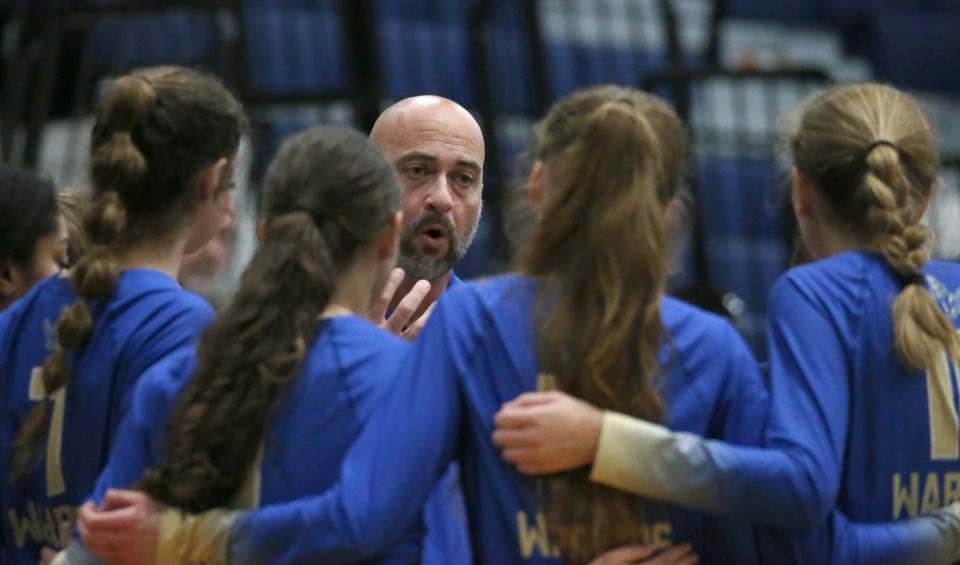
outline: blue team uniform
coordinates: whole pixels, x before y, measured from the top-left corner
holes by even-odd
[[[533,480],[519,475],[491,442],[493,416],[503,403],[539,386],[532,314],[539,284],[527,277],[511,276],[462,285],[442,298],[380,406],[346,457],[339,483],[324,495],[241,514],[233,524],[228,548],[230,563],[326,562],[338,558],[361,558],[392,543],[413,520],[435,481],[454,459],[460,462],[474,559],[479,563],[556,563],[560,561],[538,507]],[[666,420],[673,428],[756,446],[766,417],[767,395],[755,363],[741,339],[725,321],[667,297],[660,311],[670,338],[664,344],[660,361],[668,373],[663,392],[670,410]],[[657,544],[692,542],[704,560],[750,563],[757,557],[751,529],[742,523],[709,519],[700,514],[638,499],[653,519],[638,532],[639,541]]]
[[[443,565],[454,563],[467,565],[472,561],[467,523],[467,517],[461,483],[459,465],[454,461],[437,483],[424,505],[424,521],[427,532],[424,542],[422,561],[423,565]],[[446,291],[459,287],[463,283],[452,271]]]
[[[367,421],[379,408],[387,383],[395,373],[396,365],[410,347],[408,343],[379,329],[362,318],[346,316],[319,321],[316,338],[311,346],[300,375],[283,394],[281,402],[271,417],[263,447],[258,500],[252,502],[265,506],[322,493],[339,479],[344,455]],[[100,501],[108,488],[130,486],[140,477],[144,469],[163,458],[163,440],[169,415],[175,402],[193,374],[196,366],[196,350],[188,349],[162,360],[145,374],[133,393],[131,416],[122,429],[107,466],[98,482],[94,498]],[[393,562],[416,563],[421,561],[423,527],[416,522],[387,553],[375,557]]]
[[[10,446],[25,417],[32,411],[42,390],[38,369],[56,346],[55,324],[62,310],[75,302],[76,296],[68,279],[57,275],[43,281],[0,316],[0,377],[3,412],[0,434],[3,452],[2,500],[3,504],[4,562],[36,563],[42,546],[61,547],[59,523],[73,518],[75,508],[89,495],[106,460],[119,422],[124,418],[130,389],[142,372],[167,354],[194,343],[199,333],[214,319],[214,312],[202,298],[183,290],[175,280],[155,270],[137,269],[122,271],[114,296],[91,306],[95,327],[87,344],[67,356],[72,375],[65,391],[55,396],[48,411],[48,436],[42,441],[37,464],[23,482],[13,483],[9,469]],[[60,465],[46,457],[49,449],[60,453]],[[62,437],[58,450],[54,438]]]
[[[359,433],[359,424],[366,421],[372,412],[373,385],[386,383],[395,373],[406,343],[392,338],[358,321],[349,323],[337,321],[330,328],[344,326],[339,333],[354,333],[357,337],[328,336],[318,341],[317,347],[324,348],[325,339],[346,340],[338,349],[365,361],[355,366],[340,367],[341,375],[332,370],[339,361],[328,354],[311,357],[312,368],[305,373],[311,379],[327,379],[327,387],[344,380],[353,387],[351,395],[364,401],[353,407],[355,413],[336,429],[309,411],[289,414],[281,407],[276,418],[294,422],[304,430],[317,430],[310,438],[313,443],[313,455],[322,459],[288,462],[287,465],[301,465],[304,470],[325,465],[325,474],[301,480],[289,478],[286,482],[266,483],[275,498],[259,500],[262,505],[323,492],[339,475],[341,461],[346,449]],[[151,370],[135,405],[136,422],[124,427],[109,464],[100,479],[94,498],[100,501],[108,488],[128,487],[134,483],[145,469],[163,458],[161,441],[173,401],[193,372],[195,351],[190,349],[160,363]],[[439,479],[424,505],[423,521],[426,531],[422,541],[422,557],[409,557],[408,548],[396,553],[404,560],[419,561],[427,565],[449,563],[467,564],[471,561],[465,511],[457,464],[453,464]],[[344,410],[344,397],[325,397],[318,391],[315,395],[317,405],[325,402]],[[455,274],[451,274],[448,290],[462,284]],[[315,451],[318,442],[324,451]],[[268,457],[266,463],[274,464]]]
[[[791,270],[771,290],[769,331],[771,410],[764,443],[771,449],[745,449],[677,434],[669,441],[659,441],[644,466],[645,493],[688,506],[784,529],[763,536],[766,557],[770,562],[843,563],[931,563],[951,558],[950,537],[938,531],[933,518],[889,523],[929,512],[960,498],[960,460],[957,418],[957,368],[945,358],[928,374],[906,370],[895,356],[891,307],[903,285],[881,255],[853,250]],[[923,269],[928,290],[956,326],[960,320],[960,265],[933,261]],[[870,523],[854,529],[849,522]]]

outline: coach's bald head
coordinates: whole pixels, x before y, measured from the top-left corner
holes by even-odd
[[[453,101],[438,96],[418,96],[397,102],[381,114],[370,133],[370,138],[394,164],[405,190],[404,205],[404,227],[399,264],[410,278],[436,281],[448,275],[453,266],[463,257],[475,233],[481,212],[482,172],[485,154],[484,140],[479,125],[469,112]]]

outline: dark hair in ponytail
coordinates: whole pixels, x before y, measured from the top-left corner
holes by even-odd
[[[241,105],[217,79],[188,69],[169,65],[132,73],[114,80],[99,106],[92,134],[91,159],[92,199],[82,221],[90,246],[71,271],[71,282],[80,300],[62,313],[57,323],[59,349],[43,364],[43,383],[48,397],[67,385],[70,375],[65,351],[82,346],[94,331],[89,301],[109,298],[115,290],[120,272],[118,253],[146,242],[162,242],[177,235],[191,209],[197,175],[221,159],[234,157],[247,122]],[[13,443],[14,472],[21,477],[30,467],[45,430],[47,402],[41,400],[29,414]]]
[[[268,420],[286,387],[296,378],[313,339],[318,317],[326,307],[337,285],[337,275],[352,263],[358,252],[387,228],[401,204],[401,192],[390,163],[360,134],[347,130],[317,127],[285,141],[266,176],[266,236],[243,275],[238,290],[224,313],[205,335],[200,347],[198,367],[172,413],[164,462],[146,471],[138,486],[159,501],[194,513],[227,504],[238,492],[264,438]]]
[[[614,87],[598,87],[574,93],[556,104],[538,126],[538,159],[544,163],[544,199],[537,224],[523,253],[522,270],[544,282],[536,318],[537,353],[543,370],[556,376],[557,388],[600,407],[656,422],[662,418],[663,408],[655,380],[661,340],[665,337],[659,310],[667,272],[668,256],[664,206],[677,191],[687,150],[686,135],[681,122],[667,105],[654,97],[638,91]],[[581,470],[542,478],[542,498],[550,531],[565,559],[580,564],[619,544],[635,541],[645,518],[635,496],[590,482]]]

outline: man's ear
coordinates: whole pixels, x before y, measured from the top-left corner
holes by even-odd
[[[203,202],[213,199],[222,186],[222,182],[226,179],[228,162],[226,158],[222,158],[204,171],[201,174],[197,188],[197,193],[198,201]]]

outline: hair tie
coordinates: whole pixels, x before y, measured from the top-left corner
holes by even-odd
[[[882,139],[875,141],[868,145],[864,153],[864,157],[868,156],[876,147],[884,145],[890,147],[896,151],[899,151],[897,145],[890,141],[885,139]]]
[[[905,275],[903,278],[907,286],[908,285],[916,284],[918,285],[925,286],[925,278],[922,273],[918,272],[910,275]]]

